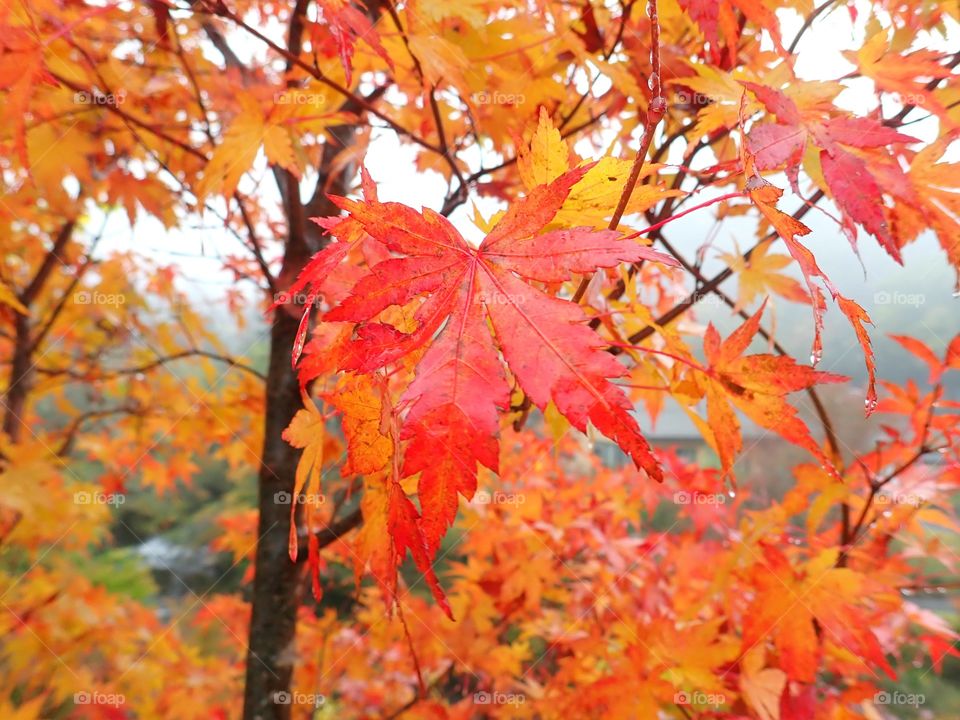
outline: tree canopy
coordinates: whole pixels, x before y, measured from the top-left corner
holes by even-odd
[[[956,314],[949,288],[879,290],[879,269],[897,286],[901,266],[960,269],[960,53],[960,9],[955,1],[717,0],[439,2],[435,0],[11,0],[0,5],[0,374],[0,716],[15,718],[728,718],[845,720],[943,712],[955,698],[924,694],[935,674],[956,672],[957,487],[960,482],[960,326],[929,318]],[[197,586],[164,549],[176,539],[212,558]],[[825,272],[826,247],[866,272],[868,295]],[[788,351],[779,311],[803,306],[805,351]],[[693,452],[658,430],[672,416],[689,427]],[[910,326],[886,325],[873,308],[891,305],[910,313]],[[150,552],[174,587],[162,593],[148,571]],[[855,353],[863,376],[851,379],[836,369]],[[874,341],[886,333],[897,348],[881,358]],[[833,318],[842,321],[840,344],[824,341]],[[892,383],[909,362],[925,375]]]

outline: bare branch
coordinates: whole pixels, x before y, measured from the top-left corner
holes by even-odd
[[[203,357],[228,364],[232,367],[250,374],[260,380],[266,382],[266,375],[252,366],[246,364],[231,356],[198,349],[191,349],[168,355],[159,357],[149,362],[136,366],[106,370],[103,374],[92,376],[88,373],[78,372],[69,368],[51,368],[37,367],[37,373],[52,376],[65,375],[85,382],[110,380],[120,377],[145,373],[174,361],[194,357]]]

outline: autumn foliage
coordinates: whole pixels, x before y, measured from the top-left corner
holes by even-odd
[[[842,262],[898,274],[917,264],[960,272],[960,107],[957,3],[724,0],[579,1],[297,0],[110,1],[42,0],[0,6],[0,360],[4,377],[0,461],[0,716],[15,718],[756,718],[760,720],[877,720],[932,701],[902,683],[912,669],[934,677],[960,655],[950,618],[912,596],[956,592],[960,470],[960,326],[934,333],[919,310],[910,327],[885,327],[865,291],[823,269]],[[127,565],[124,547],[152,548],[142,516],[171,507],[156,535],[181,522],[177,502],[197,494],[211,536],[191,540],[225,564],[198,589],[169,566],[177,593],[161,593]],[[696,439],[682,447],[661,429],[678,416]],[[953,300],[932,282],[925,303],[955,316]],[[803,323],[779,321],[792,305],[804,306]],[[836,371],[854,353],[858,378]],[[835,21],[851,36],[842,42],[824,28]],[[898,366],[924,368],[906,380]]]

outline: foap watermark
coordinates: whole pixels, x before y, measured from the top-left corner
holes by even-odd
[[[91,305],[118,307],[126,304],[126,298],[123,294],[117,293],[105,293],[97,291],[78,291],[73,294],[73,302],[78,305]]]
[[[886,493],[884,494],[878,494],[875,499],[876,505],[907,505],[913,507],[919,507],[923,502],[923,498],[919,495],[912,493]]]
[[[727,499],[727,495],[723,493],[705,493],[697,491],[677,491],[673,497],[673,503],[680,505],[722,505],[726,503]]]
[[[517,505],[521,505],[525,503],[525,495],[521,493],[509,493],[498,491],[491,492],[484,490],[480,490],[475,493],[473,500],[476,504]]]
[[[715,293],[709,292],[696,291],[690,296],[694,304],[720,306],[725,305],[723,299]]]
[[[488,92],[488,91],[474,93],[471,97],[473,101],[476,105],[509,105],[513,106],[525,104],[525,95],[518,93],[506,93],[499,91]]]
[[[291,92],[278,92],[274,94],[274,103],[278,105],[283,105],[304,106],[317,108],[321,108],[327,106],[327,100],[324,96],[315,94],[299,92]]]
[[[125,695],[117,693],[105,693],[97,691],[82,691],[73,694],[73,701],[75,705],[86,705],[107,706],[117,708],[125,704]]]
[[[273,703],[280,705],[305,705],[315,707],[319,707],[325,704],[326,700],[325,696],[321,694],[315,694],[295,692],[280,691],[273,693]]]
[[[523,294],[505,293],[497,291],[483,295],[483,300],[486,305],[520,305],[524,303],[526,299]]]
[[[927,99],[925,95],[913,93],[898,93],[900,103],[905,106],[915,106],[922,107],[926,105]]]
[[[125,495],[118,493],[106,493],[98,491],[93,492],[85,491],[78,491],[74,493],[74,503],[78,505],[109,505],[118,506],[125,504]]]
[[[320,505],[325,503],[326,499],[325,495],[317,493],[302,493],[295,495],[286,491],[279,491],[274,494],[274,504],[289,505],[295,498],[297,504],[303,505],[307,504],[314,505]]]
[[[919,307],[925,304],[926,298],[925,294],[915,293],[906,293],[897,291],[893,292],[881,291],[874,294],[874,302],[878,305],[902,305],[914,307]]]
[[[309,293],[293,293],[286,291],[274,294],[274,303],[277,305],[291,304],[301,306],[312,305],[315,301],[316,295]]]
[[[474,703],[480,705],[520,705],[524,704],[526,699],[524,694],[517,693],[491,692],[481,691],[474,694],[473,699]]]
[[[81,105],[104,106],[119,106],[125,102],[128,93],[125,90],[121,89],[111,93],[104,93],[96,91],[78,91],[74,93],[73,100],[75,104]]]
[[[878,691],[872,700],[875,705],[886,705],[909,706],[916,708],[925,703],[925,696],[922,694],[906,693],[898,691],[889,692],[887,691]]]
[[[707,693],[700,691],[681,691],[674,694],[673,702],[677,705],[688,705],[718,707],[726,704],[727,700],[725,695],[721,693]]]
[[[705,106],[714,103],[719,102],[720,98],[716,96],[686,89],[679,89],[676,94],[676,103],[691,106]]]

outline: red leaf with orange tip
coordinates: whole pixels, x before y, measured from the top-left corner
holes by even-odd
[[[498,426],[497,409],[505,410],[509,402],[509,390],[498,355],[490,342],[481,303],[460,299],[448,321],[454,331],[442,333],[419,363],[416,377],[404,396],[415,399],[405,423],[403,437],[410,440],[404,457],[403,474],[409,476],[421,473],[417,491],[423,511],[421,525],[427,545],[433,552],[457,515],[457,492],[469,499],[476,490],[476,462],[497,471],[499,450],[497,439]]]
[[[800,365],[791,357],[768,354],[743,355],[758,331],[766,302],[725,340],[721,341],[719,334],[712,324],[708,326],[704,340],[704,351],[708,365],[707,410],[717,449],[724,472],[730,472],[741,443],[739,425],[728,401],[757,424],[808,450],[821,460],[826,460],[821,449],[811,436],[809,430],[785,398],[787,394],[808,388],[818,383],[846,382],[846,377],[815,370],[811,367]]]
[[[916,138],[906,135],[871,118],[865,117],[841,116],[830,119],[823,124],[823,136],[832,141],[859,148],[870,148],[886,146],[895,143],[908,143],[917,142]]]
[[[280,292],[270,309],[274,310],[280,306],[304,298],[303,312],[291,355],[292,364],[295,369],[304,347],[310,318],[310,311],[321,295],[327,294],[327,280],[331,273],[347,256],[349,252],[364,240],[365,234],[360,226],[348,218],[309,218],[314,222],[335,235],[339,242],[334,242],[315,254],[306,265],[286,292]],[[376,187],[364,172],[362,186],[366,196],[376,199]],[[301,385],[306,381],[301,373]]]
[[[364,490],[361,505],[365,523],[359,538],[354,558],[357,575],[368,567],[380,586],[390,607],[396,603],[396,568],[404,560],[408,548],[417,567],[424,575],[435,598],[449,617],[452,613],[432,567],[432,554],[420,528],[420,515],[402,488],[396,464],[393,459],[397,442],[394,416],[386,395],[384,385],[363,375],[348,376],[338,391],[329,395],[329,399],[343,414],[343,427],[348,445],[348,461],[342,471],[346,474],[359,474],[364,476]]]
[[[593,5],[589,0],[585,0],[581,14],[581,22],[584,28],[582,31],[576,28],[572,30],[581,38],[587,51],[592,53],[604,50],[604,40],[597,24],[596,17],[594,12]]]
[[[714,0],[679,0],[680,6],[700,28],[706,40],[710,42],[714,49],[718,41],[719,3]]]
[[[789,682],[785,688],[781,697],[780,710],[780,720],[808,720],[815,717],[818,704],[816,685],[812,684],[803,684],[795,682]]]
[[[367,361],[365,370],[384,365],[423,345],[443,326],[435,343],[447,343],[455,353],[465,352],[467,329],[473,341],[487,344],[485,362],[492,365],[499,349],[518,381],[537,406],[543,408],[550,400],[581,431],[589,421],[620,444],[638,464],[656,478],[661,473],[631,415],[628,398],[608,379],[623,376],[623,367],[600,348],[604,342],[587,327],[585,315],[576,304],[548,295],[521,279],[559,281],[572,275],[643,259],[675,264],[669,257],[622,238],[615,231],[567,230],[538,235],[540,229],[552,219],[571,190],[589,168],[570,171],[548,185],[539,186],[510,208],[477,250],[470,247],[446,219],[427,209],[420,213],[396,203],[336,201],[375,238],[402,257],[375,265],[344,302],[329,313],[326,318],[358,322],[358,346],[372,351],[376,359]],[[421,404],[421,412],[451,404],[458,405],[471,425],[490,429],[490,411],[504,402],[506,386],[492,367],[488,373],[472,370],[477,387],[469,402],[458,402],[460,369],[447,375],[444,382],[411,386],[405,398]],[[399,333],[376,322],[376,315],[390,305],[399,305],[423,298],[414,315],[420,327],[411,334]],[[380,346],[378,334],[390,335],[394,346]],[[417,371],[421,373],[436,354],[427,353]],[[491,320],[496,337],[491,336],[483,318]],[[373,284],[384,288],[374,293]],[[405,427],[406,437],[414,431]]]
[[[750,151],[755,155],[758,167],[765,170],[779,167],[785,165],[789,168],[795,168],[801,160],[805,146],[807,137],[805,130],[788,125],[776,123],[769,123],[756,126],[751,131],[748,139]]]
[[[780,53],[784,53],[775,15],[766,5],[758,0],[679,0],[680,6],[699,27],[710,47],[710,55],[715,63],[720,64],[720,36],[722,31],[729,55],[734,58],[742,29],[737,23],[736,16],[741,15],[759,28],[766,30]]]
[[[809,229],[794,218],[778,210],[774,205],[782,194],[781,190],[761,179],[752,178],[747,187],[748,193],[763,215],[771,224],[786,244],[791,255],[797,262],[814,299],[813,305],[816,331],[812,356],[814,361],[819,361],[822,346],[821,339],[823,304],[819,290],[813,282],[815,277],[821,280],[851,324],[863,349],[869,379],[865,407],[868,415],[874,410],[877,400],[875,385],[875,366],[871,342],[864,324],[872,324],[870,318],[859,304],[841,295],[819,267],[812,253],[798,241],[797,237],[809,233]]]
[[[820,160],[826,188],[847,218],[860,225],[877,238],[882,247],[897,261],[901,261],[899,246],[891,233],[884,215],[884,205],[880,186],[864,159],[846,150],[843,146],[865,149],[883,148],[890,145],[916,142],[916,138],[898,132],[872,118],[848,115],[826,116],[820,111],[808,110],[802,113],[796,102],[779,89],[757,83],[741,81],[742,85],[752,92],[771,115],[776,116],[778,122],[754,125],[749,132],[747,146],[759,169],[770,170],[784,166],[793,187],[798,193],[797,178],[800,163],[809,138],[821,149]]]
[[[864,354],[864,358],[868,374],[868,386],[865,405],[867,415],[871,414],[877,406],[876,379],[876,367],[870,338],[864,325],[873,324],[866,312],[858,303],[838,295],[836,299],[841,310],[848,319],[853,327]]]

